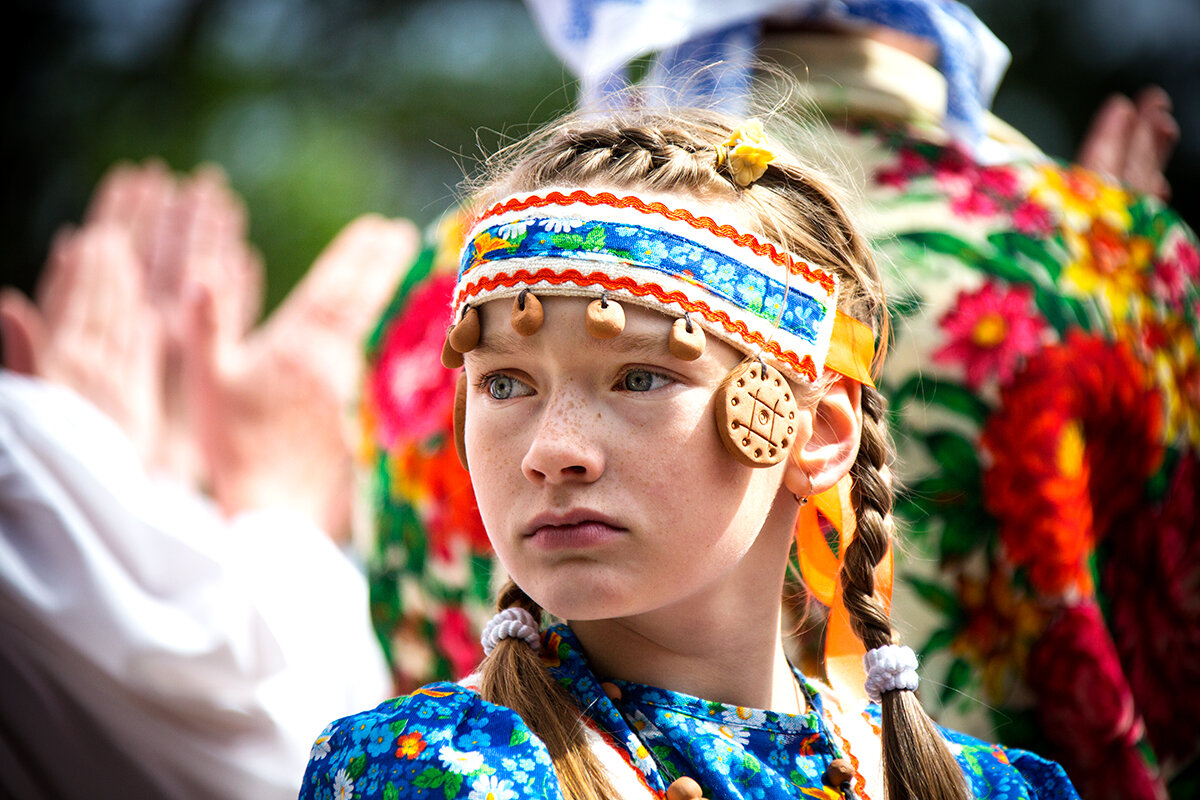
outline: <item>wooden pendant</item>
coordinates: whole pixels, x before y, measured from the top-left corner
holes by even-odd
[[[535,295],[527,289],[523,289],[515,298],[511,315],[511,324],[515,331],[523,336],[530,336],[540,330],[544,319],[544,314],[541,303]]]
[[[625,317],[623,309],[620,304],[603,297],[590,303],[586,311],[586,327],[588,332],[592,337],[603,340],[615,337],[622,331],[625,325]]]
[[[459,375],[457,383],[453,411],[453,435],[456,452],[461,465],[469,471],[465,446],[465,423],[467,388],[467,378],[465,372]]]
[[[475,348],[480,340],[481,331],[478,310],[468,305],[459,322],[449,331],[448,338],[452,348],[460,354],[468,352]]]
[[[682,360],[689,361],[696,360],[703,354],[706,344],[705,334],[701,326],[692,322],[690,318],[684,317],[677,320],[673,323],[669,339],[669,351],[676,357]]]
[[[462,354],[453,348],[450,341],[450,335],[454,329],[452,327],[447,333],[441,353],[441,364],[448,369],[456,369],[462,367],[464,363]]]
[[[698,783],[693,779],[689,777],[681,777],[669,785],[666,792],[666,800],[697,800],[702,797],[702,790]]]
[[[740,363],[726,378],[718,389],[716,397],[716,417],[720,437],[727,450],[740,462],[752,467],[769,467],[782,462],[793,442],[798,408],[791,386],[777,369],[753,357]]]

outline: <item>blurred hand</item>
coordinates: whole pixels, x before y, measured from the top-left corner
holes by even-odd
[[[13,289],[0,294],[0,324],[4,334],[4,366],[19,372],[35,375],[75,390],[105,412],[127,432],[144,461],[149,458],[156,445],[162,420],[161,390],[162,342],[159,321],[147,301],[144,273],[127,231],[112,224],[95,224],[75,233],[64,231],[56,237],[39,289],[41,301],[38,306]]]
[[[194,283],[218,288],[212,298],[231,335],[243,335],[258,317],[263,291],[263,274],[260,256],[246,240],[248,223],[244,204],[229,186],[223,171],[214,166],[200,166],[190,175],[177,177],[161,162],[152,159],[141,165],[119,164],[108,171],[96,189],[85,216],[85,227],[104,224],[126,230],[142,266],[148,298],[158,315],[163,332],[162,411],[158,437],[149,456],[149,465],[191,484],[199,480],[202,467],[191,422],[192,413],[183,387],[182,360],[185,325],[184,286]]]
[[[260,328],[241,338],[235,313],[218,305],[219,284],[199,280],[186,285],[185,380],[195,413],[195,432],[216,499],[227,513],[273,506],[288,507],[306,514],[335,537],[348,531],[353,466],[343,418],[358,384],[362,341],[417,252],[418,235],[412,223],[367,216],[350,223],[320,255],[304,279]]]
[[[1180,136],[1179,126],[1173,116],[1171,100],[1165,91],[1157,87],[1148,87],[1140,92],[1135,101],[1118,94],[1108,98],[1095,115],[1076,158],[1077,163],[1107,176],[1131,190],[1155,196],[1165,201],[1170,199],[1170,186],[1163,173]]]

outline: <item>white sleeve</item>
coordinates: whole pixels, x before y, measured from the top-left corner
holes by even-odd
[[[73,751],[86,750],[97,728],[115,750],[129,754],[127,765],[106,762],[113,771],[142,770],[136,780],[156,785],[163,797],[296,797],[312,740],[330,720],[374,705],[388,694],[387,672],[369,623],[366,587],[361,574],[320,530],[301,517],[282,510],[253,512],[227,523],[204,499],[176,485],[148,479],[124,433],[97,409],[65,389],[0,371],[0,642],[0,659],[7,677],[24,675],[41,688],[23,693],[8,685],[0,694],[0,730],[17,733],[24,768],[35,780]],[[58,705],[54,713],[32,714],[38,703]],[[93,786],[111,776],[79,776]],[[86,724],[71,725],[71,715],[87,714]],[[57,753],[37,751],[42,742],[53,743]],[[53,777],[65,791],[69,774]],[[0,742],[0,766],[10,745]]]

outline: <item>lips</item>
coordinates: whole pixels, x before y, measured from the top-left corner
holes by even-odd
[[[526,528],[525,539],[535,546],[550,549],[580,549],[599,546],[622,537],[629,531],[608,515],[589,509],[573,509],[566,512],[547,512],[536,516]]]

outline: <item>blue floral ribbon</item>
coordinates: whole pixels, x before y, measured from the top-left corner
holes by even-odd
[[[478,230],[463,251],[458,280],[460,285],[481,265],[511,259],[555,258],[650,270],[669,278],[696,286],[794,335],[810,345],[818,344],[820,325],[830,312],[825,303],[799,289],[800,278],[789,286],[728,255],[671,232],[633,224],[565,217],[527,217]]]

